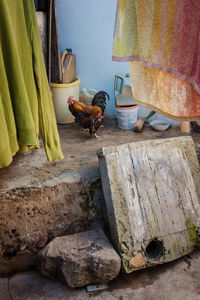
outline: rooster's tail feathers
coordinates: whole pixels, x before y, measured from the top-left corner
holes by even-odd
[[[103,91],[98,91],[100,92],[97,92],[93,98],[92,102],[92,106],[96,106],[95,105],[99,107],[100,107],[100,108],[104,114],[104,111],[106,107],[106,99],[107,97],[108,102],[110,98],[107,92]]]

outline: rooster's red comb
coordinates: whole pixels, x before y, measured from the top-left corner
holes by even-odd
[[[73,100],[73,96],[69,96],[68,99],[68,101],[72,101]]]

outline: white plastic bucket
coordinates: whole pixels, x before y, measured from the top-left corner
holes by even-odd
[[[57,122],[60,123],[69,123],[74,122],[74,118],[70,111],[69,112],[67,100],[69,96],[73,96],[75,100],[79,100],[79,87],[80,81],[81,80],[77,79],[73,82],[68,84],[55,83],[51,83],[51,89],[54,107]]]
[[[117,113],[118,125],[120,129],[133,129],[134,125],[137,120],[138,110],[138,105],[133,105],[135,106],[122,107],[124,106],[117,106],[116,109]]]

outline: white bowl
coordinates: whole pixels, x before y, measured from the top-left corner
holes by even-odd
[[[167,121],[163,120],[154,120],[150,122],[149,121],[149,125],[154,129],[158,131],[163,131],[167,130],[170,126],[170,125]]]

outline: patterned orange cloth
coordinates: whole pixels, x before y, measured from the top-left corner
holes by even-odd
[[[200,120],[200,1],[192,0],[173,0],[169,1],[165,0],[119,0],[114,39],[114,47],[113,60],[122,61],[130,61],[130,71],[132,83],[132,88],[136,101],[147,107],[152,108],[165,114],[172,118],[183,120]]]

